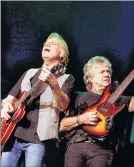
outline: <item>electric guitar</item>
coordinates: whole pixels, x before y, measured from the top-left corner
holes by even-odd
[[[42,81],[41,80],[37,80],[37,82],[31,87],[30,91],[23,91],[19,96],[19,97],[16,102],[12,104],[14,108],[14,110],[13,114],[9,120],[7,120],[3,118],[1,122],[1,145],[3,146],[7,141],[11,135],[17,123],[22,119],[25,114],[25,108],[26,100],[28,99],[32,92],[36,90]],[[56,73],[62,69],[63,69],[66,64],[66,60],[63,61],[57,65],[53,67],[50,71],[55,75],[55,73]]]
[[[118,113],[124,108],[126,104],[124,104],[120,106],[116,106],[115,103],[122,94],[127,87],[134,78],[134,68],[131,72],[119,86],[118,85],[116,89],[111,95],[110,93],[111,87],[112,89],[112,84],[111,84],[105,89],[103,94],[99,102],[96,104],[88,108],[82,112],[82,114],[88,112],[90,112],[97,111],[97,112],[99,116],[97,125],[93,126],[87,125],[83,125],[82,128],[93,136],[99,138],[107,136],[110,131],[112,127],[113,121],[113,119],[117,113]]]

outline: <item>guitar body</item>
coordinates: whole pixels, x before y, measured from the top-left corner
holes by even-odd
[[[89,133],[96,137],[103,137],[107,135],[112,127],[113,122],[113,118],[117,113],[123,109],[125,105],[120,106],[116,106],[113,104],[108,103],[107,100],[110,95],[111,95],[110,93],[111,85],[109,85],[105,90],[102,96],[100,101],[96,104],[88,108],[84,111],[82,112],[84,113],[89,112],[93,112],[97,111],[98,115],[99,115],[98,124],[96,126],[84,125],[83,128],[85,130]]]
[[[26,106],[22,105],[18,107],[13,114],[11,118],[7,121],[6,119],[2,119],[1,132],[1,145],[5,144],[9,138],[13,131],[16,125],[23,117],[25,113],[25,107]],[[20,101],[26,93],[26,91],[22,92],[24,93],[21,93],[19,97],[17,102],[16,103]]]

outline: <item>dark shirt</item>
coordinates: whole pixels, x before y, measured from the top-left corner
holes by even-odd
[[[67,137],[69,140],[69,144],[72,143],[86,141],[90,141],[98,143],[101,145],[110,146],[111,144],[114,148],[116,144],[117,144],[119,135],[120,127],[120,123],[117,124],[119,125],[115,125],[116,119],[118,120],[119,116],[120,118],[120,113],[118,113],[113,121],[113,127],[108,135],[104,137],[97,137],[84,130],[83,130],[82,126],[79,126],[71,130],[67,133]],[[72,108],[70,111],[69,116],[75,116],[81,114],[83,111],[99,102],[101,98],[101,95],[99,95],[90,91],[88,92],[80,92],[74,96],[76,96],[76,99],[74,105],[74,107],[72,103]],[[121,96],[116,103],[116,105],[121,105],[125,103],[127,104],[130,100],[130,97],[122,96]],[[125,108],[124,110],[121,112],[125,112]]]
[[[25,109],[26,112],[24,116],[20,122],[18,123],[16,127],[14,136],[23,140],[30,142],[37,143],[41,143],[41,142],[38,136],[37,131],[38,120],[39,112],[39,102],[40,94],[38,97],[33,100],[32,101],[32,102],[27,105]],[[72,90],[74,86],[74,82],[75,80],[73,76],[71,74],[66,80],[61,89],[62,89],[64,93],[68,95],[69,98],[71,95]],[[18,97],[21,92],[21,85],[22,81],[26,74],[26,71],[20,78],[16,84],[11,90],[9,93],[9,95],[11,95],[18,98]],[[35,83],[36,81],[32,81],[35,80],[37,80],[39,75],[39,70],[35,75],[33,79],[33,80],[31,80],[32,86],[33,84],[33,82]]]

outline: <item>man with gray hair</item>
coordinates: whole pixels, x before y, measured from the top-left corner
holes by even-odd
[[[119,131],[111,130],[112,116],[106,117],[106,118],[102,115],[110,112],[108,109],[108,103],[104,104],[106,98],[103,93],[104,93],[106,86],[107,88],[111,85],[112,65],[109,60],[105,57],[101,56],[95,56],[89,60],[83,69],[84,75],[84,80],[87,91],[85,92],[79,92],[75,100],[74,105],[67,113],[65,117],[61,120],[60,127],[61,132],[67,131],[67,137],[68,141],[67,145],[67,149],[65,153],[65,167],[107,167],[111,166],[115,151],[115,147],[117,143],[118,139]],[[128,111],[134,111],[134,97],[129,97],[121,96],[116,103],[117,107],[119,105],[126,108],[128,103]],[[109,129],[109,133],[105,133],[108,131]],[[103,103],[101,102],[103,99]],[[106,126],[106,131],[105,129]]]
[[[70,102],[70,97],[74,84],[75,80],[73,76],[69,74],[65,74],[68,58],[69,52],[67,44],[61,35],[57,33],[52,33],[47,39],[43,45],[42,54],[43,64],[41,68],[39,69],[32,68],[25,72],[21,77],[16,84],[11,90],[6,98],[2,102],[2,120],[12,122],[11,114],[13,114],[17,111],[13,108],[18,102],[18,95],[24,92],[31,92],[25,101],[25,113],[23,117],[16,126],[14,134],[15,140],[13,145],[10,150],[7,149],[6,144],[2,153],[1,164],[2,167],[15,167],[23,151],[25,155],[25,166],[34,167],[38,167],[42,166],[42,161],[44,157],[48,167],[52,167],[57,166],[55,159],[56,159],[55,151],[58,138],[59,116],[60,112],[63,112],[67,109]],[[45,156],[50,155],[47,157]]]

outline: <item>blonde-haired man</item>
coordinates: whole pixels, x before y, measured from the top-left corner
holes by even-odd
[[[57,156],[52,154],[56,153],[55,152],[57,139],[58,139],[58,128],[59,116],[60,112],[64,112],[67,108],[69,104],[71,92],[73,88],[75,80],[73,76],[69,74],[65,74],[65,71],[68,59],[69,52],[68,47],[62,36],[57,33],[52,33],[45,42],[42,51],[43,66],[39,69],[30,69],[23,74],[16,84],[9,93],[7,97],[2,102],[2,118],[8,120],[11,118],[10,113],[14,113],[14,109],[12,105],[16,100],[19,94],[24,91],[30,91],[33,85],[35,85],[40,79],[39,86],[34,87],[34,89],[27,100],[26,105],[26,112],[22,120],[17,124],[14,135],[15,139],[15,142],[11,149],[12,150],[7,150],[6,145],[2,153],[1,164],[4,167],[8,166],[15,167],[22,152],[26,153],[25,154],[25,166],[33,166],[40,167],[42,164],[43,155],[48,166],[57,166],[55,159],[52,159]],[[46,160],[46,155],[48,156]]]
[[[90,108],[90,112],[83,112],[88,108],[98,103],[100,100],[105,89],[111,82],[112,69],[110,61],[105,57],[99,56],[95,56],[89,60],[83,69],[84,73],[84,81],[86,86],[87,92],[81,92],[77,95],[74,106],[67,114],[62,120],[60,126],[60,131],[68,131],[67,135],[69,140],[67,146],[68,146],[65,154],[65,167],[108,167],[112,164],[113,156],[114,158],[115,147],[117,143],[119,135],[119,131],[117,129],[113,130],[105,137],[100,135],[97,136],[93,135],[93,131],[87,132],[83,127],[83,125],[89,125],[91,131],[96,126],[101,119],[99,118],[98,109]],[[116,103],[116,105],[129,104],[128,111],[134,111],[134,97],[128,97],[122,96]],[[107,119],[107,124],[110,125],[112,119]],[[101,127],[98,127],[98,130],[101,130]]]

